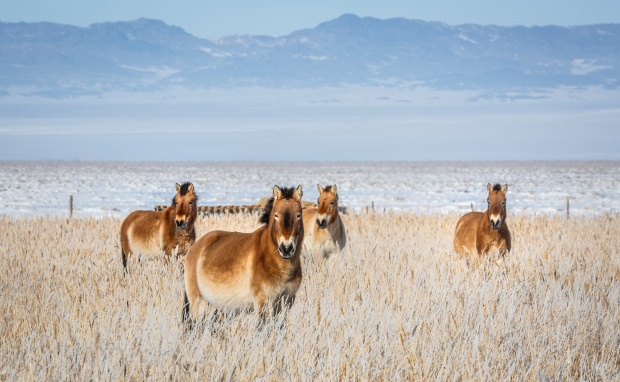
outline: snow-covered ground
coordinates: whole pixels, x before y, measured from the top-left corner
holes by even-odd
[[[620,162],[389,162],[367,163],[354,162],[278,163],[239,162],[227,163],[199,162],[186,163],[176,162],[0,162],[0,214],[17,217],[38,216],[68,216],[70,194],[74,197],[74,216],[123,216],[135,209],[150,209],[159,204],[167,204],[175,193],[174,183],[188,181],[194,183],[202,205],[237,204],[252,204],[271,193],[272,185],[289,186],[304,185],[304,199],[314,201],[318,194],[316,185],[338,184],[341,205],[357,211],[374,204],[376,210],[408,210],[425,213],[458,211],[467,212],[472,202],[476,211],[486,208],[486,183],[507,183],[509,213],[541,213],[566,214],[567,196],[570,200],[570,213],[592,215],[620,211]]]

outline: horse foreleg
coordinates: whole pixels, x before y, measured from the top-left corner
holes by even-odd
[[[292,306],[295,300],[295,296],[293,295],[283,295],[275,305],[274,308],[274,315],[278,315],[281,313],[286,314],[288,311]]]
[[[262,327],[266,321],[270,308],[268,303],[266,294],[261,289],[255,293],[253,305],[254,310],[259,316],[259,327]]]

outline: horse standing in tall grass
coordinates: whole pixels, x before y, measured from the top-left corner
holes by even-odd
[[[343,249],[346,244],[346,233],[345,228],[339,213],[337,185],[329,185],[324,188],[319,184],[317,184],[319,195],[317,202],[318,207],[308,208],[303,210],[303,217],[305,230],[304,247],[305,253],[311,254],[316,258],[327,258],[337,251]]]
[[[197,197],[192,183],[187,182],[182,185],[176,184],[176,193],[170,206],[162,211],[135,211],[129,214],[122,224],[121,229],[121,246],[123,266],[126,270],[129,257],[136,253],[149,257],[155,257],[165,253],[167,260],[177,249],[177,256],[184,256],[195,241],[196,237],[194,223],[197,216]]]
[[[200,296],[218,310],[237,313],[246,310],[253,310],[259,313],[262,319],[273,309],[277,315],[284,306],[290,307],[293,303],[302,279],[302,271],[300,257],[304,235],[301,201],[302,189],[301,184],[297,189],[273,187],[273,196],[267,204],[259,220],[262,225],[252,233],[213,231],[201,237],[190,249],[185,259],[185,301],[183,311],[183,322],[190,328],[197,315],[198,304]]]
[[[502,256],[511,250],[511,235],[506,222],[506,201],[507,185],[500,186],[498,183],[493,186],[489,183],[487,186],[488,194],[487,202],[489,207],[484,213],[480,212],[471,212],[464,215],[458,221],[455,232],[454,243],[454,247],[457,252],[464,256],[475,254],[483,255],[492,251],[497,250]]]

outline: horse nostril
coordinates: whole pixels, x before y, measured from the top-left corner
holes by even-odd
[[[185,221],[183,220],[178,221],[177,219],[176,224],[178,228],[182,228],[185,224]]]
[[[283,243],[281,244],[280,244],[278,248],[281,255],[285,258],[291,258],[295,251],[295,247],[293,243],[288,244],[290,245],[286,245]]]

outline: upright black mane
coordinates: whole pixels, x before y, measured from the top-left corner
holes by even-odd
[[[190,186],[191,182],[186,182],[181,185],[179,193],[180,193],[180,196],[185,196],[183,195],[187,194],[189,186]]]
[[[271,197],[268,201],[259,219],[259,223],[264,224],[268,224],[270,220],[270,217],[273,206],[274,201],[274,197]],[[291,187],[292,188],[280,188],[282,194],[282,198],[286,199],[290,199],[294,197],[295,188]]]
[[[498,183],[494,185],[493,188],[494,191],[501,191],[502,186]]]
[[[331,185],[327,185],[324,189],[324,191],[331,191],[331,190],[333,186]]]

